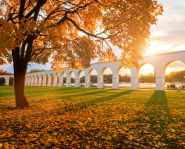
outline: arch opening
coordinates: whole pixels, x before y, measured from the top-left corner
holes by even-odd
[[[0,80],[0,86],[5,86],[6,81],[4,77],[1,77]]]
[[[66,73],[64,71],[63,76],[63,85],[66,86]]]
[[[131,70],[129,68],[125,68],[123,65],[118,71],[119,71],[119,87],[121,87],[126,88],[124,87],[128,88],[126,87],[131,87]]]
[[[89,72],[90,80],[90,87],[97,87],[97,71],[95,69],[91,69]]]
[[[54,82],[54,75],[52,74],[50,74],[50,85],[53,86]]]
[[[44,77],[45,81],[45,86],[49,85],[48,84],[48,75],[46,74],[44,75],[45,79]],[[44,82],[43,81],[43,83],[44,83]]]
[[[39,83],[40,86],[43,86],[44,82],[43,79],[44,81],[44,76],[41,74],[39,78],[40,78]]]
[[[59,84],[59,74],[58,71],[55,75],[56,79],[55,77],[56,81],[55,79],[56,83],[55,81],[56,84],[54,85],[58,86]]]
[[[9,84],[11,87],[14,83],[14,79],[15,78],[11,77],[9,79]]]
[[[185,89],[185,63],[181,62],[183,61],[175,60],[177,61],[173,61],[169,63],[168,63],[164,69],[165,73],[165,87],[168,89]]]
[[[109,68],[107,67],[102,70],[103,80],[103,86],[107,87],[105,86],[109,87],[112,86],[112,78],[113,74],[112,76],[112,70]]]
[[[80,80],[80,86],[85,86],[85,74],[83,70],[79,71],[78,75]]]
[[[39,75],[36,75],[35,78],[35,85],[38,86],[39,82]]]
[[[139,70],[139,87],[142,88],[156,88],[156,84],[155,71],[154,66],[150,64],[145,64],[141,65],[141,66]]]
[[[70,81],[70,85],[73,86],[75,85],[75,76],[73,71],[69,73]]]

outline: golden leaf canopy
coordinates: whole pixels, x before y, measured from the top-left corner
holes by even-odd
[[[92,60],[97,59],[101,61],[116,60],[114,53],[117,50],[122,50],[121,61],[131,64],[137,65],[137,60],[141,58],[141,54],[147,45],[147,41],[150,35],[150,29],[151,25],[156,23],[158,15],[161,15],[162,11],[162,6],[155,0],[59,0],[0,0],[0,63],[12,62],[12,51],[18,48],[20,59],[30,62],[45,63],[52,59],[54,69],[59,69],[65,66],[70,67],[80,67],[89,66]]]

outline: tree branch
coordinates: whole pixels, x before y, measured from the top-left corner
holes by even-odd
[[[20,4],[19,13],[19,22],[24,16],[24,9],[26,2],[26,0],[20,0]]]

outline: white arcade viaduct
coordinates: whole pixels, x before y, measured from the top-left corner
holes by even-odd
[[[74,73],[75,87],[79,87],[80,85],[80,75],[83,71],[84,72],[85,76],[85,87],[88,88],[91,84],[90,80],[90,76],[92,71],[95,70],[97,74],[97,87],[102,89],[103,85],[103,73],[106,68],[110,68],[112,72],[112,88],[115,89],[119,88],[119,72],[122,67],[123,67],[119,60],[114,62],[107,62],[101,63],[91,64],[89,68],[83,69],[68,69],[61,71],[49,71],[30,73],[26,75],[25,85],[28,86],[64,86],[64,84],[63,79],[65,75],[66,81],[65,86],[68,87],[71,85],[71,74]],[[182,52],[177,52],[161,54],[157,55],[148,56],[144,56],[142,61],[139,62],[140,68],[145,64],[149,64],[153,65],[155,73],[156,81],[156,90],[164,90],[165,86],[165,71],[167,66],[171,63],[175,61],[180,61],[184,63],[185,65],[185,51],[180,51]],[[130,67],[131,77],[131,89],[136,91],[139,87],[139,71],[140,70],[135,67]],[[9,85],[9,78],[14,76],[8,75],[10,76],[5,76],[1,75],[0,78],[4,78],[6,83],[4,84]]]

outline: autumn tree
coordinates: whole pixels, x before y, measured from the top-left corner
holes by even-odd
[[[157,17],[162,11],[161,5],[155,0],[0,0],[0,63],[3,64],[13,62],[14,72],[14,84],[16,103],[16,108],[23,108],[28,106],[28,103],[24,95],[24,84],[27,67],[29,62],[33,62],[45,64],[49,58],[53,60],[53,68],[57,68],[62,66],[75,67],[89,66],[92,59],[98,59],[102,61],[109,60],[113,60],[116,58],[111,47],[115,47],[122,51],[121,61],[130,64],[137,64],[137,60],[141,58],[141,52],[144,48],[148,40],[150,33],[150,26],[156,23]]]

